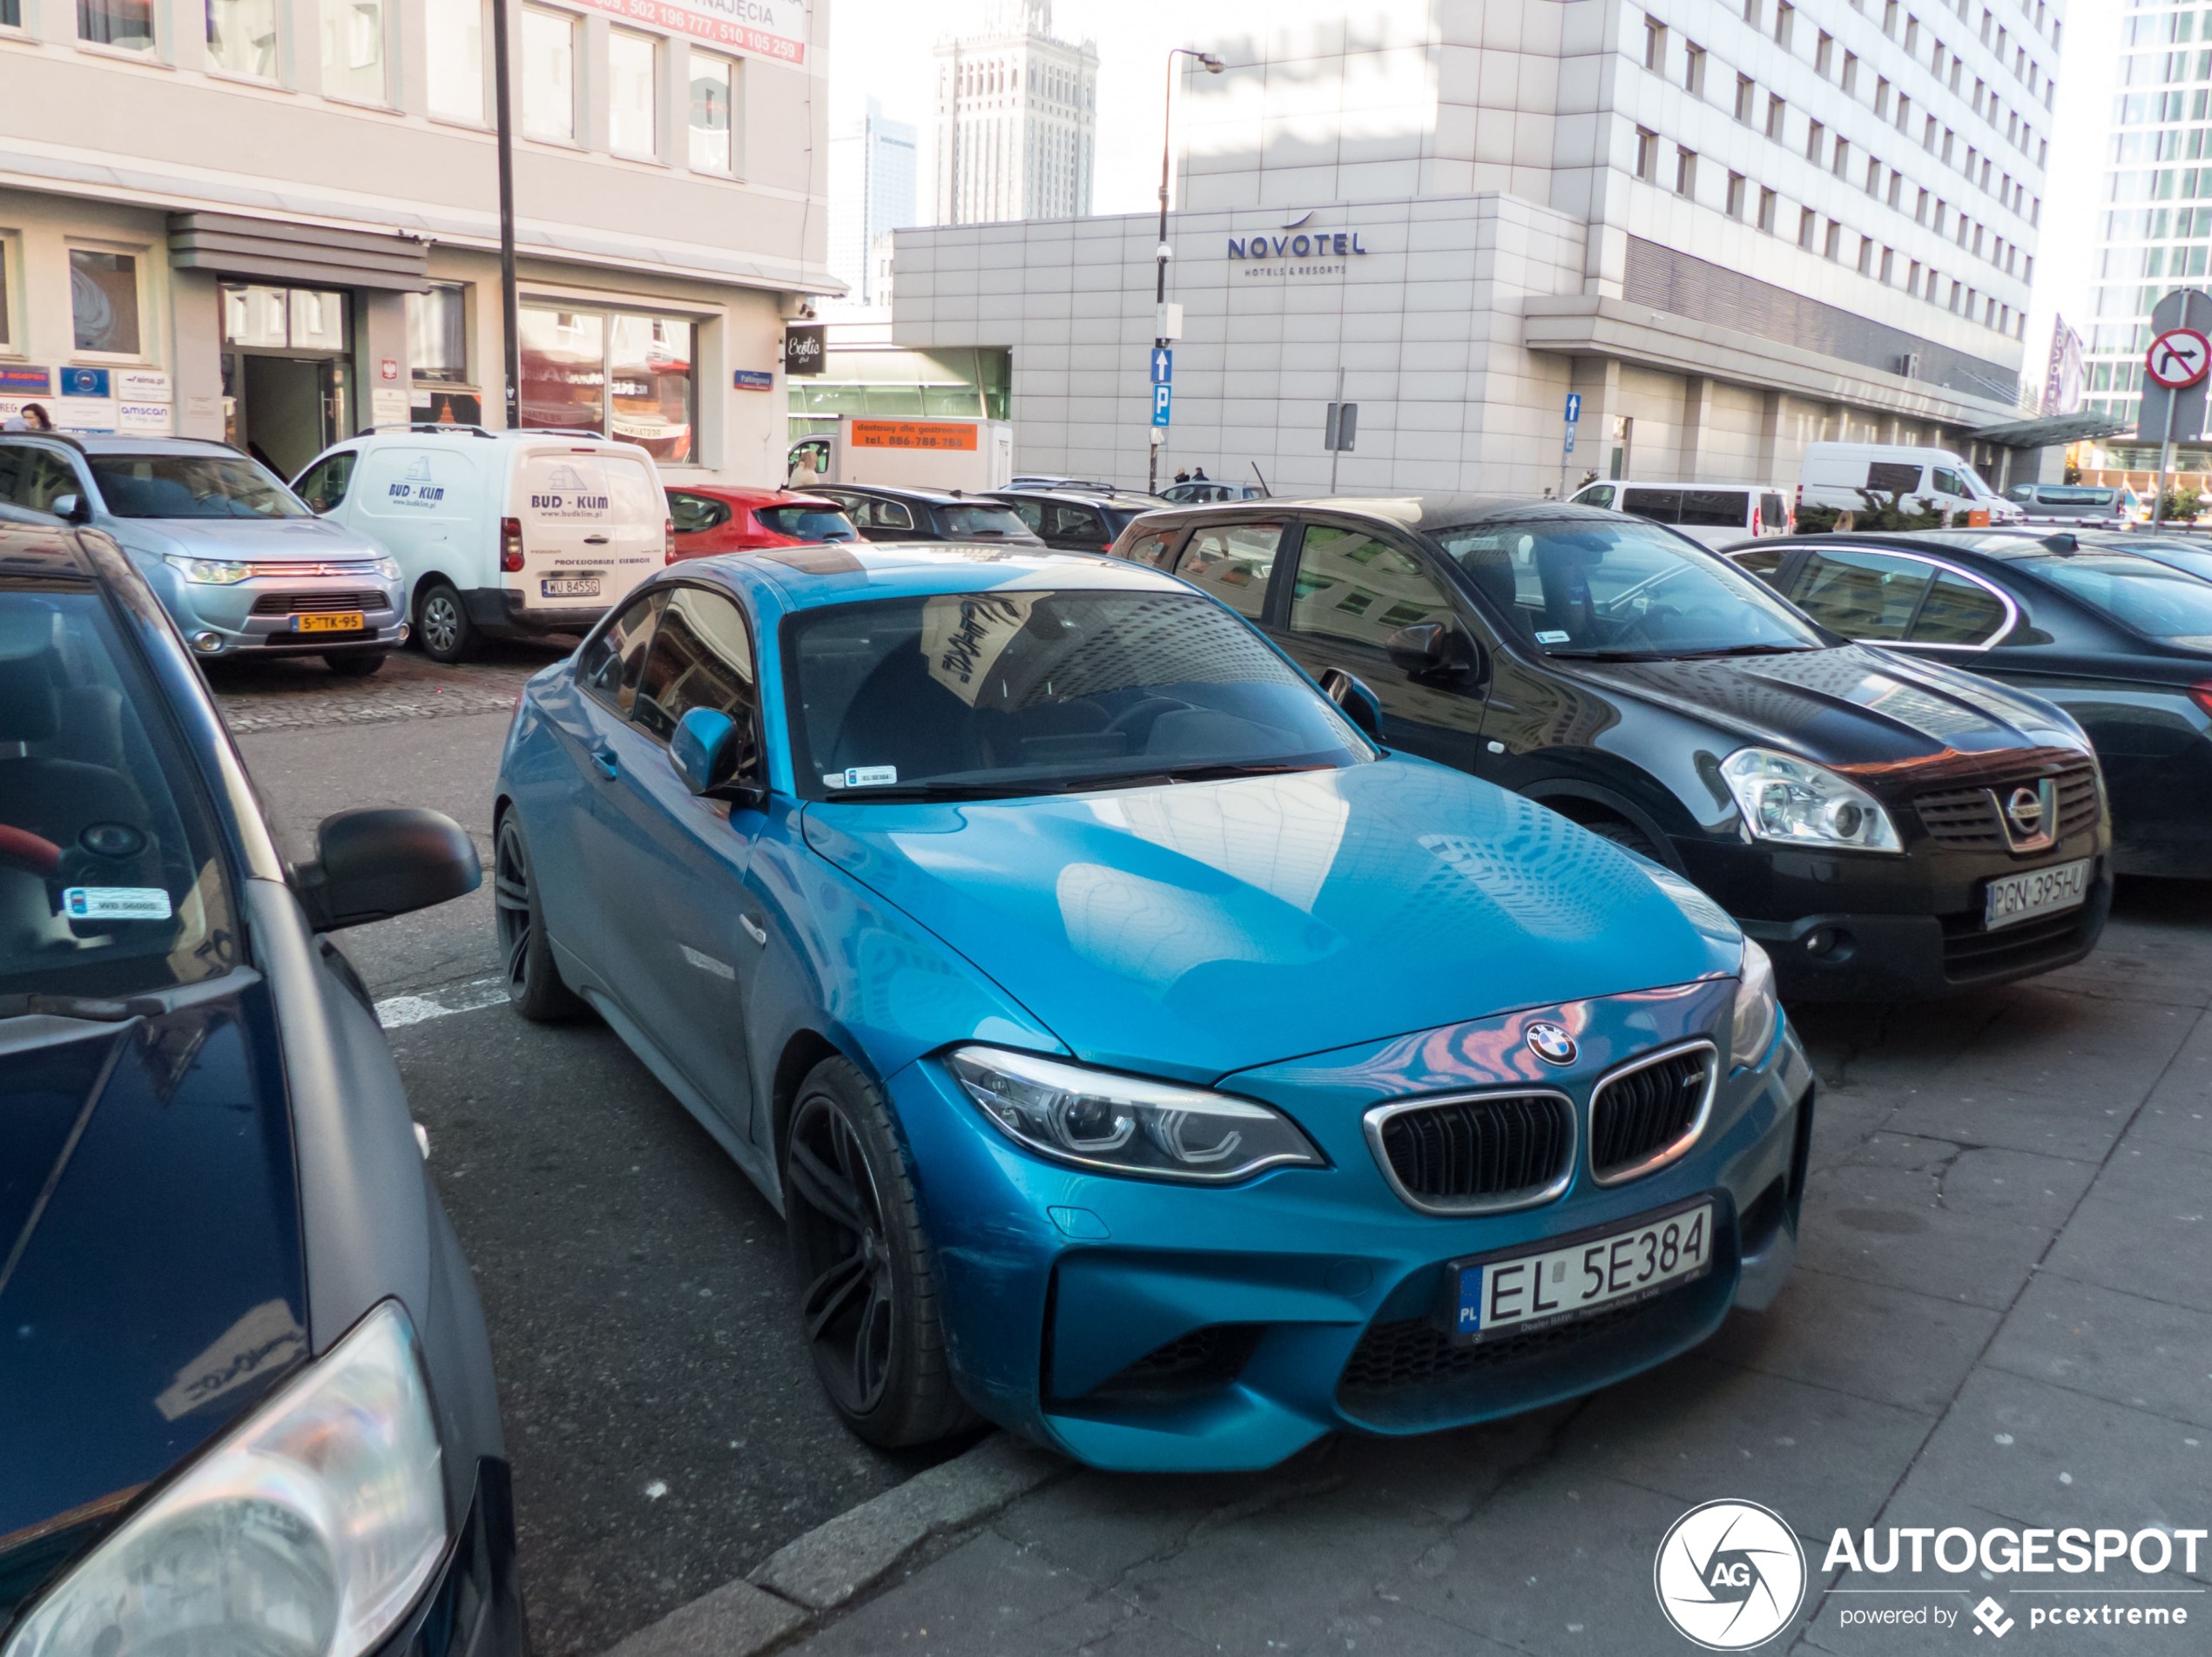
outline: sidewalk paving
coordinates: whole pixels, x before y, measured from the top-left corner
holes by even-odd
[[[966,1533],[921,1545],[880,1586],[789,1647],[811,1657],[934,1654],[1450,1654],[1681,1653],[1695,1649],[1663,1621],[1653,1596],[1654,1552],[1671,1523],[1697,1502],[1734,1497],[1774,1508],[1805,1542],[1810,1586],[1797,1625],[1764,1648],[1813,1654],[1987,1649],[1970,1607],[1994,1593],[2031,1649],[2137,1653],[2212,1650],[2212,1546],[2199,1550],[2196,1575],[2123,1579],[2191,1612],[2189,1627],[2029,1630],[2030,1607],[2087,1602],[2030,1596],[2022,1583],[2115,1588],[2122,1579],[1851,1578],[1928,1590],[1880,1600],[1831,1592],[1842,1573],[1821,1568],[1833,1528],[2212,1525],[2212,889],[2132,888],[2100,954],[2068,973],[1971,999],[1875,1011],[1811,1012],[1800,1020],[1824,1081],[1797,1273],[1770,1314],[1737,1314],[1711,1343],[1670,1364],[1581,1401],[1486,1427],[1411,1440],[1332,1438],[1265,1476],[1142,1479],[1078,1471],[1021,1496]],[[1953,1627],[1844,1627],[1848,1609],[1941,1606]]]

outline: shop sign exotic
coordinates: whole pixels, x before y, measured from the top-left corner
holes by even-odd
[[[819,375],[823,372],[826,359],[826,333],[824,326],[787,327],[783,345],[784,365],[786,374],[800,376]]]
[[[805,63],[809,30],[807,10],[801,0],[583,0],[584,4],[615,16],[655,25],[729,49],[796,65]]]

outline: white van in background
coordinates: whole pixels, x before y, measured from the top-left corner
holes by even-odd
[[[293,487],[314,510],[380,542],[401,565],[415,641],[435,660],[454,663],[473,653],[483,636],[583,631],[673,555],[673,528],[658,468],[644,448],[586,432],[535,429],[493,432],[473,427],[428,426],[364,433],[325,452],[305,469]]]
[[[1749,537],[1788,535],[1792,524],[1787,494],[1778,486],[1664,483],[1618,480],[1590,483],[1570,497],[1570,502],[1618,510],[1673,528],[1706,545],[1716,548],[1732,545]]]
[[[1801,465],[1797,505],[1861,513],[1895,496],[1905,510],[1921,509],[1921,502],[1946,513],[1946,522],[1997,524],[2022,522],[2025,515],[2020,506],[2000,496],[1981,479],[1969,462],[1953,452],[1924,447],[1831,442],[1808,444]]]

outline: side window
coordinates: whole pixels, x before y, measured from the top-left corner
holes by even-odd
[[[1174,531],[1157,531],[1137,535],[1130,541],[1122,556],[1130,561],[1158,568],[1165,566]]]
[[[327,456],[311,467],[300,481],[296,492],[314,512],[326,515],[343,502],[358,461],[358,451],[341,450]]]
[[[84,494],[84,487],[67,461],[51,451],[29,444],[0,446],[0,498],[15,506],[51,514],[53,502],[63,494]]]
[[[1749,493],[1742,490],[1689,488],[1683,491],[1680,522],[1685,525],[1748,529],[1750,515]]]
[[[1933,573],[1931,566],[1912,558],[1874,552],[1822,549],[1810,556],[1797,583],[1795,603],[1827,627],[1854,639],[1881,641],[1901,640]]]
[[[1912,494],[1921,488],[1922,468],[1919,465],[1896,462],[1871,462],[1868,468],[1866,488],[1878,494],[1900,495]]]
[[[1735,563],[1773,586],[1779,587],[1778,572],[1789,551],[1787,547],[1762,546],[1728,555]]]
[[[726,596],[685,586],[671,594],[654,630],[630,715],[634,724],[659,740],[668,742],[684,715],[698,706],[725,713],[750,730],[757,701],[754,657],[749,631],[738,606]]]
[[[912,530],[914,526],[913,515],[906,505],[894,501],[878,500],[872,502],[872,523],[877,527]]]
[[[1043,504],[1032,499],[1016,499],[1004,502],[1033,533],[1041,533],[1044,513]]]
[[[1054,509],[1054,526],[1050,533],[1062,536],[1082,538],[1103,545],[1111,538],[1095,509],[1081,506],[1062,504]]]
[[[1453,610],[1443,588],[1411,554],[1356,530],[1312,523],[1306,527],[1291,601],[1291,630],[1380,650],[1398,630],[1425,622],[1452,622]]]
[[[1592,486],[1573,497],[1574,502],[1602,509],[1610,509],[1614,504],[1615,490],[1612,484],[1602,483]]]
[[[1979,583],[1948,572],[1939,574],[1906,637],[1911,642],[1934,644],[1977,645],[1993,642],[2005,621],[2006,610],[1998,596]]]
[[[1965,482],[1957,472],[1946,468],[1935,468],[1932,472],[1932,487],[1939,494],[1962,497],[1970,495],[1971,492]]]
[[[667,596],[665,589],[637,597],[577,653],[576,670],[578,684],[584,690],[626,717],[631,713],[644,668],[656,616]]]
[[[1621,510],[1663,524],[1676,524],[1681,521],[1683,495],[1681,490],[1629,488],[1623,490]]]
[[[1783,496],[1777,493],[1766,493],[1761,496],[1761,512],[1764,529],[1770,533],[1779,533],[1788,527],[1789,509]]]
[[[1267,591],[1285,527],[1280,522],[1208,527],[1194,531],[1183,551],[1175,573],[1241,614],[1256,620],[1264,615]]]
[[[667,492],[671,516],[677,534],[695,534],[718,528],[729,522],[732,512],[726,503],[711,497],[686,491],[671,490]]]

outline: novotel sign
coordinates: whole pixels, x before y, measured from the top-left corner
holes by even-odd
[[[1357,231],[1332,232],[1323,232],[1227,238],[1227,256],[1232,259],[1255,259],[1367,254]]]

